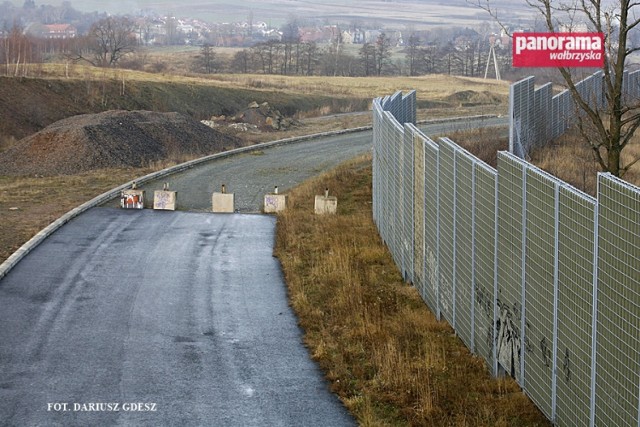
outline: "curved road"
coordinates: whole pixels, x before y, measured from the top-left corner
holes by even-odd
[[[140,187],[146,191],[146,207],[152,207],[152,199],[153,191],[162,189],[165,182],[169,183],[169,188],[177,192],[177,209],[203,212],[211,210],[211,194],[215,191],[220,191],[221,185],[225,184],[228,193],[234,193],[236,210],[241,213],[260,212],[264,195],[271,192],[277,184],[280,192],[284,192],[305,180],[352,158],[370,151],[372,147],[372,130],[344,135],[328,137],[307,142],[278,146],[254,152],[218,159],[155,182],[148,183]],[[426,135],[439,135],[481,127],[505,126],[509,121],[504,118],[484,118],[478,119],[430,124],[419,126]],[[106,205],[114,207],[119,206],[119,201],[115,200]],[[335,189],[329,189],[333,193]]]
[[[62,227],[26,256],[0,283],[0,424],[13,426],[44,425],[308,426],[353,425],[354,421],[328,387],[303,345],[296,319],[287,302],[286,289],[278,262],[272,256],[275,222],[274,217],[242,214],[229,215],[200,212],[133,211],[104,207],[91,209]],[[239,211],[258,212],[263,194],[277,184],[284,190],[321,171],[371,149],[371,132],[366,132],[285,146],[214,161],[170,178],[171,187],[178,191],[178,204],[185,210],[208,211],[211,191],[222,181],[236,194]]]

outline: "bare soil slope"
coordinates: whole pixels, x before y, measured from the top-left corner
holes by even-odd
[[[37,133],[25,138],[4,152],[0,153],[0,175],[46,175],[73,174],[96,169],[118,167],[144,167],[155,161],[205,155],[239,147],[239,140],[210,128],[191,118],[178,113],[163,113],[144,111],[128,111],[116,110],[99,113],[74,116],[56,122]]]

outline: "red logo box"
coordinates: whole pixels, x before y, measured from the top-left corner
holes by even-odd
[[[604,33],[513,33],[513,40],[512,47],[514,67],[596,67],[601,68],[604,64]]]

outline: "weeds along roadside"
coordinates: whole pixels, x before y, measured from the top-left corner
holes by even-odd
[[[309,352],[322,368],[334,391],[362,425],[427,425],[539,426],[550,425],[511,378],[492,379],[483,360],[472,355],[445,322],[438,322],[413,287],[404,283],[374,225],[371,212],[371,156],[364,156],[350,161],[334,170],[306,182],[289,193],[287,211],[278,216],[276,254],[283,267],[291,304],[297,314]],[[314,194],[324,194],[325,186],[338,198],[338,215],[316,217],[313,213]]]

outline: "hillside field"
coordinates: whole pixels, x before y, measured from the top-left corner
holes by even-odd
[[[312,18],[318,21],[332,24],[362,21],[379,24],[387,28],[402,29],[409,27],[420,29],[454,25],[463,26],[474,26],[490,19],[487,13],[465,0],[368,0],[364,1],[350,0],[339,1],[271,0],[247,0],[243,2],[231,2],[227,0],[213,0],[205,2],[190,0],[181,1],[153,0],[114,0],[106,2],[96,0],[70,1],[75,9],[85,12],[99,11],[114,14],[136,13],[142,10],[153,11],[159,14],[202,19],[209,22],[240,22],[249,20],[250,15],[254,22],[263,21],[273,26],[281,25],[291,18],[306,19]],[[493,3],[512,18],[529,19],[532,13],[523,1],[512,1],[500,0]],[[64,0],[47,0],[47,4],[58,6],[62,4]],[[16,0],[12,2],[17,6],[21,6],[22,2]]]

